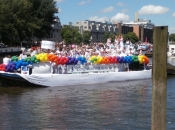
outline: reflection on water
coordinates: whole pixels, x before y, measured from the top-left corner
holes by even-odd
[[[126,130],[146,130],[151,129],[151,95],[152,88],[151,80],[141,80],[139,81],[118,82],[114,82],[103,84],[89,85],[77,86],[57,87],[35,88],[31,87],[23,88],[4,88],[0,87],[0,126],[2,130],[16,130],[23,129],[27,130],[40,129],[45,130],[84,129],[103,129]],[[168,78],[167,107],[167,129],[175,129],[175,109],[174,111],[175,105],[174,100],[175,96],[174,85],[174,81],[175,77],[173,76]]]
[[[117,82],[105,83],[101,84],[89,85],[75,86],[35,88],[34,87],[20,88],[22,87],[14,88],[4,88],[0,87],[0,129],[3,130],[60,130],[71,129],[75,130],[82,129],[97,129],[126,130],[147,130],[151,129],[151,107],[152,87],[151,80],[138,80],[140,81]],[[174,104],[175,96],[175,76],[169,76],[167,84],[167,129],[171,130],[175,129],[175,102]]]
[[[7,130],[32,129],[49,129],[53,130],[60,129],[117,129],[121,130],[136,129],[150,129],[151,107],[151,80],[144,80],[142,81],[131,81],[126,83],[124,82],[115,82],[103,84],[90,85],[78,86],[58,87],[36,88],[0,88],[0,112],[1,114],[0,119],[0,123],[1,129]]]

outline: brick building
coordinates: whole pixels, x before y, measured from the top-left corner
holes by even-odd
[[[146,41],[152,43],[153,33],[153,27],[155,26],[152,22],[151,24],[151,20],[142,19],[138,19],[138,13],[136,13],[135,16],[135,21],[131,22],[126,22],[121,24],[124,26],[128,26],[133,27],[133,32],[136,33],[136,34],[141,42],[145,42]]]

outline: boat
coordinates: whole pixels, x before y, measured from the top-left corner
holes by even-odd
[[[149,58],[143,55],[138,56],[132,55],[134,56],[112,56],[114,57],[108,56],[92,56],[88,59],[82,56],[74,57],[60,57],[54,54],[42,53],[19,60],[17,56],[12,56],[10,63],[6,65],[0,64],[0,82],[5,79],[9,82],[15,84],[11,81],[17,81],[17,83],[27,82],[34,85],[51,87],[64,86],[73,85],[88,84],[92,84],[110,82],[117,82],[135,80],[140,80],[147,79],[151,78],[152,70],[148,69],[147,65],[149,62]],[[43,47],[47,46],[52,47],[49,42]]]
[[[7,47],[9,46],[2,44],[4,43],[0,43],[0,56],[3,56],[7,54],[10,55],[16,55],[20,54],[22,50],[21,51],[21,47]]]
[[[139,71],[117,72],[113,72],[95,73],[87,73],[81,74],[83,73],[73,74],[33,74],[29,75],[17,73],[2,72],[1,70],[0,75],[1,78],[5,78],[11,80],[16,80],[20,82],[23,81],[27,81],[35,85],[51,87],[66,86],[72,85],[91,84],[101,83],[123,81],[139,80],[143,79],[147,79],[151,78],[151,70],[142,70],[144,71]]]
[[[142,44],[138,46],[138,50],[140,50],[141,49],[143,54],[148,57],[152,57],[153,55],[153,44],[146,42],[142,43],[140,43]]]
[[[54,87],[59,86],[76,85],[81,84],[90,84],[110,82],[115,82],[145,79],[151,78],[152,69],[147,69],[144,65],[138,70],[134,70],[130,71],[130,64],[134,63],[133,60],[135,59],[131,56],[121,57],[108,57],[92,56],[87,63],[84,57],[80,57],[76,58],[72,57],[62,57],[58,58],[56,55],[43,53],[32,57],[16,61],[15,62],[15,57],[16,56],[12,57],[12,62],[5,66],[0,65],[0,79],[6,79],[13,80],[21,82],[22,81],[27,81],[27,82],[35,85],[44,86]],[[56,66],[55,71],[53,74],[53,67]],[[36,62],[31,65],[30,64],[31,61]],[[36,61],[40,58],[40,62]],[[140,56],[133,56],[138,58]],[[20,67],[21,72],[18,71]],[[43,58],[46,56],[48,59]],[[131,61],[132,58],[132,63],[130,61]],[[57,64],[53,63],[56,62]],[[146,56],[141,56],[144,57]]]

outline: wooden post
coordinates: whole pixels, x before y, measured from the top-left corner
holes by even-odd
[[[153,62],[152,81],[153,85],[152,92],[152,125],[151,129],[154,130],[166,130],[166,93],[167,75],[167,51],[168,33],[168,26],[158,26],[153,28]]]

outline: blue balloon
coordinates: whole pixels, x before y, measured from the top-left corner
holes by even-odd
[[[23,62],[20,64],[23,66],[26,64]]]
[[[28,64],[29,66],[29,62],[25,62],[26,67]]]
[[[12,66],[9,70],[11,73],[13,70]]]

